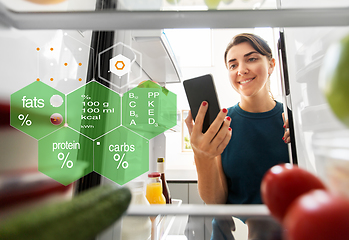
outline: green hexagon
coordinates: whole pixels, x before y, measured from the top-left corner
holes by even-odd
[[[149,171],[149,141],[143,137],[133,132],[128,130],[122,126],[99,138],[94,141],[94,154],[95,158],[94,165],[94,171],[121,185],[126,183],[146,172]]]
[[[95,81],[92,81],[67,95],[67,122],[69,126],[87,136],[94,139],[117,127],[121,124],[121,99],[120,95],[110,89]]]
[[[40,81],[36,81],[16,92],[11,95],[11,126],[37,139],[39,139],[63,126],[65,118],[65,95]]]
[[[148,80],[137,87],[132,89],[124,94],[122,98],[122,125],[134,131],[148,139],[150,139],[164,132],[177,124],[177,99],[175,94],[165,88],[150,80]]]
[[[68,127],[63,127],[38,141],[38,170],[43,173],[64,185],[67,185],[93,171],[93,141],[85,137],[79,133]]]

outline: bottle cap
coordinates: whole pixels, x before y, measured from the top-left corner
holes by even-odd
[[[159,158],[158,157],[157,162],[164,162],[164,158]]]
[[[125,186],[129,187],[131,190],[137,188],[143,188],[144,186],[144,181],[137,181],[133,182],[130,182],[125,184]]]
[[[149,173],[148,176],[150,178],[154,178],[159,177],[162,175],[158,172],[152,172],[154,173]]]

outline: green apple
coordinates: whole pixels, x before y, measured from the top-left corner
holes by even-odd
[[[179,3],[181,1],[179,0],[167,0],[167,2],[173,5],[175,5]]]
[[[216,9],[219,4],[221,0],[205,0],[205,2],[206,6],[210,9]]]
[[[325,55],[322,70],[320,73],[320,85],[329,104],[334,113],[340,121],[344,123],[349,128],[349,35],[331,45]]]

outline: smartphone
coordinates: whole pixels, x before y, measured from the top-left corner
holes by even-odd
[[[202,132],[205,133],[216,117],[220,111],[220,107],[212,75],[208,74],[209,75],[205,75],[183,81],[183,84],[187,97],[191,111],[192,116],[195,122],[198,111],[203,101],[208,101],[208,109],[205,116],[203,126]]]

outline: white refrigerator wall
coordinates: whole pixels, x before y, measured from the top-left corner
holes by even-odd
[[[86,80],[86,75],[90,50],[90,42],[91,32],[87,31],[83,33],[76,31],[50,30],[41,31],[36,30],[0,29],[0,64],[1,74],[0,103],[7,105],[10,104],[10,98],[11,94],[23,88],[38,79],[52,87],[66,94],[85,84]],[[38,164],[38,151],[37,140],[22,132],[12,127],[1,128],[0,135],[0,168],[3,172],[16,170],[29,169],[36,169]],[[69,63],[67,67],[62,63]],[[81,81],[77,80],[81,77]]]
[[[323,64],[324,57],[327,50],[331,44],[349,33],[349,27],[314,27],[312,28],[286,28],[285,33],[286,51],[289,74],[292,111],[294,120],[297,155],[299,165],[325,178],[326,152],[324,155],[324,148],[330,148],[337,137],[349,138],[349,130],[335,118],[319,86],[319,78]]]

